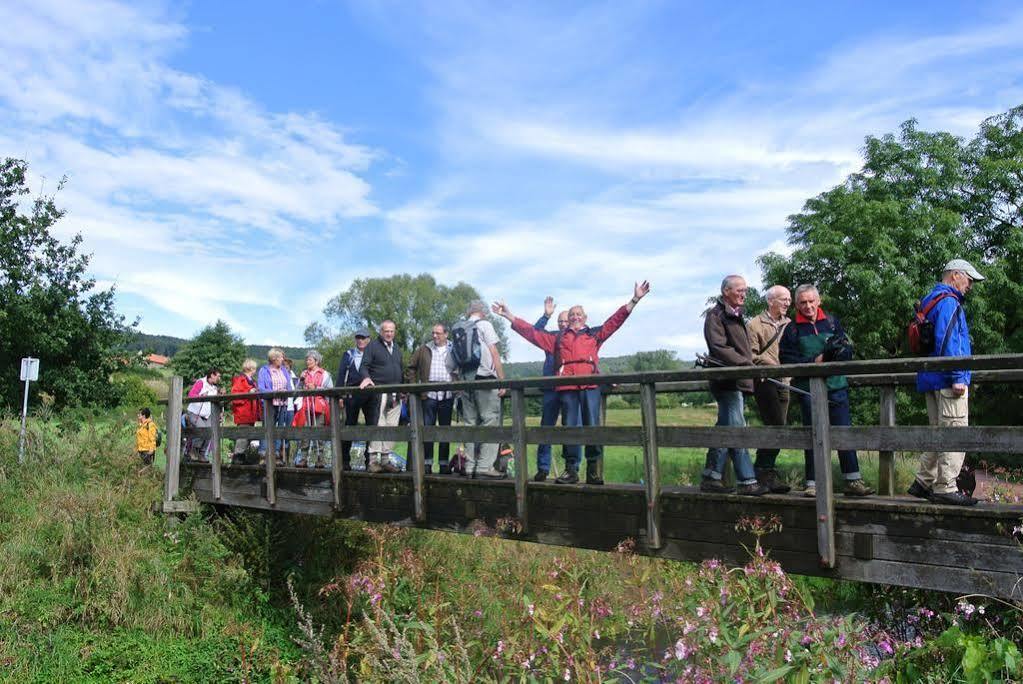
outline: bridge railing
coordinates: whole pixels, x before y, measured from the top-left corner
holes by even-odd
[[[514,450],[516,513],[523,530],[528,528],[527,490],[528,486],[527,445],[535,444],[641,446],[643,454],[644,489],[647,513],[646,544],[653,549],[660,548],[660,447],[750,447],[812,450],[817,481],[816,512],[818,551],[822,567],[835,567],[834,501],[831,460],[833,448],[878,451],[880,493],[894,494],[894,452],[903,451],[1023,452],[1023,430],[1017,426],[928,427],[895,425],[895,389],[915,382],[915,371],[972,369],[975,383],[1023,382],[1023,355],[984,356],[854,361],[817,364],[715,368],[604,375],[376,386],[364,389],[340,388],[182,398],[182,378],[172,378],[167,413],[167,466],[164,497],[168,503],[177,496],[180,484],[182,436],[211,439],[210,462],[213,498],[221,499],[222,439],[260,439],[269,445],[280,439],[328,440],[338,446],[342,441],[377,440],[408,442],[416,522],[426,521],[424,442],[511,443]],[[686,427],[658,424],[656,393],[705,391],[709,380],[808,378],[812,409],[812,425],[799,427]],[[220,424],[224,403],[239,399],[263,401],[264,415],[272,415],[274,398],[326,396],[333,418],[342,416],[342,398],[349,395],[399,393],[408,395],[410,423],[403,426],[348,426],[336,418],[326,427],[276,427],[269,420],[261,427],[225,427]],[[548,388],[582,383],[609,387],[612,394],[639,393],[641,426],[533,427],[526,424],[526,396]],[[510,426],[424,426],[421,392],[458,390],[505,389],[510,407]],[[830,426],[826,377],[846,374],[852,386],[880,388],[879,424],[871,426]],[[182,429],[179,418],[183,405],[197,402],[211,403],[211,427]],[[344,479],[336,446],[331,475],[335,510],[341,510]],[[276,504],[275,460],[269,452],[264,462],[266,501],[271,506]],[[511,486],[508,482],[494,481],[491,486]]]

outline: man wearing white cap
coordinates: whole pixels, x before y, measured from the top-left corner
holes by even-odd
[[[981,281],[985,278],[968,262],[962,259],[953,259],[944,266],[941,280],[919,304],[928,322],[932,324],[934,346],[928,356],[968,356],[972,354],[970,337],[962,300],[975,281]],[[930,425],[943,427],[968,425],[968,401],[971,373],[967,370],[949,370],[945,371],[925,371],[917,374],[917,390],[925,394]],[[927,452],[921,458],[920,468],[909,491],[911,495],[948,505],[973,506],[978,500],[958,491],[956,484],[965,456],[965,452]]]

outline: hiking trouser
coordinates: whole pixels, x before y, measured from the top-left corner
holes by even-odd
[[[601,392],[599,388],[580,390],[562,390],[557,392],[560,398],[566,427],[592,426],[600,426],[600,416]],[[567,470],[578,471],[583,450],[580,445],[568,445],[563,447]],[[595,466],[603,461],[603,447],[599,445],[585,445],[585,455],[588,465]]]
[[[958,491],[956,479],[960,472],[965,458],[965,452],[927,452],[921,455],[919,470],[915,479],[935,493],[952,493]],[[961,396],[956,396],[952,389],[942,389],[935,391],[930,391],[925,393],[929,422],[930,426],[943,427],[955,427],[968,425],[968,391]]]
[[[772,382],[765,380],[754,380],[755,387],[754,396],[761,419],[765,426],[786,426],[790,395],[789,390],[781,387]],[[757,448],[754,466],[755,470],[766,469],[774,469],[780,449]]]
[[[463,393],[461,398],[463,418],[466,424],[472,426],[496,426],[500,424],[500,398],[497,390],[471,390]],[[494,466],[497,460],[499,444],[495,443],[485,443],[481,444],[465,443],[465,449],[467,457],[466,468],[468,474],[473,475],[496,472]]]
[[[423,422],[425,426],[451,426],[454,400],[451,396],[440,400],[428,397],[422,400],[423,414]],[[439,466],[439,472],[448,472],[449,465],[450,443],[441,441],[437,446]],[[431,472],[434,452],[434,442],[424,442],[424,452],[425,472]]]
[[[731,457],[735,473],[736,481],[741,485],[756,484],[756,477],[747,448],[731,448],[713,447],[708,449],[703,477],[721,481],[727,460]],[[744,398],[742,392],[737,390],[712,390],[711,392],[717,403],[718,415],[716,426],[745,427],[744,406]]]
[[[829,421],[832,426],[851,426],[851,415],[847,389],[828,390]],[[853,450],[838,450],[839,461],[844,480],[856,480],[862,477],[859,471],[857,452]],[[802,416],[802,421],[805,426],[812,426],[812,416],[811,397],[804,395],[800,395],[800,401]],[[815,478],[814,467],[813,451],[809,449],[804,451],[805,457],[805,476],[808,484],[814,483]]]

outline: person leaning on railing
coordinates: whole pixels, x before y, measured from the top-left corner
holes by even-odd
[[[448,327],[442,323],[435,323],[432,327],[431,340],[416,349],[409,361],[405,373],[405,379],[407,383],[451,382],[455,380],[449,356]],[[424,426],[450,426],[452,421],[453,405],[453,391],[429,391],[421,393]],[[440,474],[450,474],[449,454],[451,445],[447,442],[440,442],[437,449]],[[426,474],[432,472],[434,442],[424,442],[423,449]]]
[[[955,259],[945,264],[941,280],[921,302],[922,309],[934,302],[929,308],[926,318],[933,326],[934,347],[929,356],[968,356],[972,354],[971,341],[962,300],[975,282],[985,279],[967,260]],[[967,369],[946,371],[925,371],[917,374],[917,390],[925,395],[930,426],[968,426],[968,403],[971,374]],[[976,505],[977,499],[958,491],[956,480],[965,459],[965,452],[929,452],[922,455],[919,470],[908,493],[941,504],[967,506]]]
[[[599,373],[599,349],[614,332],[618,330],[641,299],[649,293],[650,282],[635,283],[633,297],[617,310],[600,326],[593,328],[586,326],[586,312],[580,304],[569,308],[569,329],[555,333],[535,329],[529,322],[514,316],[503,301],[493,303],[493,311],[511,322],[513,330],[537,347],[555,355],[556,375],[560,377],[591,375]],[[556,387],[569,427],[600,425],[600,390],[596,384],[562,385]],[[603,451],[601,446],[587,444],[585,450],[587,465],[586,484],[603,485]],[[580,445],[572,445],[565,450],[566,472],[555,481],[560,484],[573,484],[579,482]]]
[[[361,367],[363,377],[359,388],[371,387],[377,384],[384,385],[401,384],[404,370],[402,351],[395,342],[396,326],[392,320],[385,320],[380,325],[378,338],[370,342],[365,349]],[[398,426],[402,407],[400,397],[394,393],[383,393],[373,396],[369,403],[370,415],[367,424],[385,426]],[[383,470],[394,444],[394,441],[374,440],[367,445],[368,463],[368,471],[379,472]]]
[[[285,356],[282,349],[274,347],[268,351],[268,362],[258,370],[257,383],[260,392],[279,392],[294,390],[290,372],[283,364]],[[287,398],[276,397],[271,400],[273,415],[263,415],[264,422],[272,420],[275,427],[287,427],[290,423]],[[278,464],[283,465],[286,461],[286,456],[283,440],[274,440],[272,448],[275,453],[270,456],[276,458]],[[262,456],[268,446],[261,443],[260,452]]]
[[[819,290],[813,284],[802,284],[795,291],[796,316],[794,321],[787,326],[782,336],[780,346],[780,361],[785,364],[852,360],[852,347],[838,319],[822,310]],[[848,381],[844,375],[831,375],[826,378],[830,425],[851,426],[851,415],[848,393]],[[839,462],[846,484],[843,492],[849,496],[869,496],[875,491],[865,484],[860,473],[856,450],[838,450]],[[807,449],[805,453],[806,496],[816,496],[813,450]],[[812,411],[811,396],[801,393],[800,400],[803,425],[812,425]],[[805,391],[809,389],[808,378],[795,379],[794,386]]]
[[[204,377],[197,379],[188,393],[188,397],[192,398],[197,397],[214,396],[218,394],[218,387],[221,377],[220,369],[210,369]],[[189,403],[186,410],[186,424],[193,428],[210,428],[210,420],[213,407],[209,401]],[[209,437],[192,437],[188,451],[190,459],[208,462],[206,452],[210,442]]]
[[[298,405],[298,410],[295,421],[296,425],[311,427],[320,427],[327,423],[329,413],[327,397],[319,395],[300,397]],[[311,349],[306,352],[305,361],[306,367],[300,375],[300,388],[305,389],[328,389],[333,387],[333,381],[329,372],[321,366],[322,356],[317,350]],[[323,441],[306,439],[300,442],[295,455],[295,467],[306,467],[313,452],[315,452],[315,467],[322,468],[327,464],[324,457],[327,447]]]
[[[261,417],[261,402],[254,399],[236,399],[231,402],[231,407],[235,426],[253,427]],[[241,394],[252,393],[258,390],[255,379],[257,363],[254,359],[246,359],[242,365],[242,372],[232,379],[231,394]],[[232,452],[232,464],[243,464],[250,444],[250,438],[239,438],[235,440]]]
[[[349,349],[343,354],[336,377],[339,387],[358,387],[364,379],[362,372],[362,362],[365,350],[370,341],[370,331],[366,328],[359,328],[354,334],[355,346]],[[356,426],[361,411],[366,425],[371,425],[371,402],[378,398],[372,394],[358,394],[353,396],[349,394],[344,397],[345,426]],[[341,444],[341,463],[344,470],[351,470],[351,452],[352,442],[344,439]],[[368,454],[364,454],[364,458],[368,458]]]

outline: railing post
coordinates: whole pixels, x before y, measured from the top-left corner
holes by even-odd
[[[640,388],[640,398],[643,432],[643,445],[645,480],[645,494],[647,510],[647,546],[654,549],[662,547],[661,531],[659,453],[657,440],[656,393],[653,383],[641,383]]]
[[[822,377],[811,377],[810,382],[812,421],[812,438],[816,493],[817,539],[820,563],[822,567],[833,568],[835,564],[834,500],[831,461],[830,420],[827,381]]]
[[[419,393],[413,392],[408,395],[409,405],[409,424],[411,433],[409,442],[410,452],[408,456],[412,465],[414,508],[414,514],[417,522],[425,522],[426,518],[425,497],[425,473],[423,429],[423,417],[422,400]]]
[[[611,388],[608,386],[601,386],[600,389],[601,393],[600,398],[600,406],[599,425],[606,425],[606,419],[608,399],[608,396],[605,391]]]
[[[272,506],[276,504],[276,491],[275,472],[276,458],[274,440],[275,428],[273,399],[263,398],[263,407],[264,436],[265,446],[264,450],[265,460],[266,500]]]
[[[515,462],[515,481],[516,507],[517,517],[524,533],[528,530],[527,490],[528,474],[526,431],[526,409],[525,390],[521,388],[511,389],[511,407],[513,438],[513,450]]]
[[[333,396],[329,397],[330,409],[331,431],[332,466],[332,482],[333,498],[335,511],[341,511],[342,507],[341,492],[342,464],[342,427],[343,423],[342,416],[342,402],[339,396]]]
[[[210,424],[211,454],[212,491],[214,499],[219,500],[222,498],[221,450],[222,452],[221,433],[222,405],[218,402],[211,402]]]
[[[164,476],[164,501],[172,501],[178,494],[179,490],[182,440],[181,433],[181,425],[183,382],[181,376],[173,376],[170,381],[170,386],[165,416],[166,424],[166,442],[165,451],[167,457]]]
[[[891,496],[895,494],[896,479],[894,451],[879,451],[879,474],[878,478],[880,495]],[[888,385],[880,387],[880,426],[889,427],[896,425],[896,389],[894,385]]]

